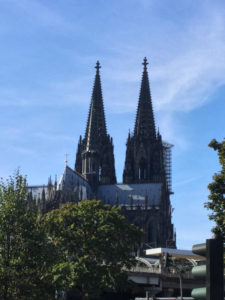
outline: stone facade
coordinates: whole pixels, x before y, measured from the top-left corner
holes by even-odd
[[[130,222],[135,224],[144,229],[145,234],[143,238],[143,248],[148,247],[176,247],[176,238],[171,220],[170,185],[165,160],[165,149],[160,132],[156,133],[150,89],[147,68],[147,59],[145,58],[143,63],[144,67],[138,104],[135,124],[133,133],[128,134],[125,163],[123,175],[123,184],[117,184],[115,172],[114,159],[114,148],[112,139],[107,132],[100,77],[100,65],[97,61],[96,68],[96,72],[85,135],[84,138],[80,137],[78,144],[74,170],[66,165],[65,169],[59,181],[53,185],[50,180],[47,186],[37,187],[30,187],[29,191],[39,204],[42,210],[47,211],[58,207],[62,204],[69,201],[76,202],[86,199],[99,199],[108,204],[122,207],[122,212]]]

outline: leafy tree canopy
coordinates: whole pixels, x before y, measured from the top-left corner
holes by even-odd
[[[51,285],[52,280],[50,275],[54,257],[53,246],[48,243],[45,234],[44,227],[42,226],[41,217],[37,215],[36,207],[32,201],[27,201],[27,188],[26,179],[17,172],[5,182],[1,178],[0,185],[0,298],[5,300],[10,299],[53,299],[55,288]]]
[[[212,230],[216,236],[221,236],[225,241],[225,140],[220,143],[214,139],[210,142],[209,147],[213,148],[216,151],[218,151],[219,161],[222,168],[220,172],[216,173],[213,177],[213,182],[208,185],[209,191],[210,189],[209,201],[204,206],[212,211],[210,215],[209,216],[210,219],[215,221],[216,225]]]
[[[81,291],[84,299],[98,298],[103,291],[113,291],[119,289],[126,278],[126,274],[122,270],[123,267],[130,268],[135,262],[132,252],[139,245],[141,237],[142,231],[133,225],[127,222],[125,218],[120,213],[119,208],[102,204],[101,201],[93,200],[85,200],[78,204],[68,203],[64,205],[59,209],[49,212],[45,217],[45,225],[48,231],[49,236],[54,246],[56,246],[61,254],[61,261],[55,267],[55,281],[61,282],[62,286],[68,289],[74,286],[78,287]]]

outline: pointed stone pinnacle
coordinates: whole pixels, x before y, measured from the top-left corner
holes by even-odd
[[[99,73],[100,65],[99,61],[97,61],[95,69],[97,70],[94,82],[94,84],[91,101],[86,130],[85,136],[86,144],[85,146],[86,150],[91,150],[89,149],[95,150],[99,147],[101,139],[107,135],[107,132],[105,118],[103,100],[102,95],[101,84],[100,75]]]
[[[140,93],[137,110],[135,126],[134,133],[134,135],[139,136],[145,136],[146,138],[155,139],[155,127],[153,111],[152,103],[151,98],[150,88],[147,69],[147,60],[145,56],[143,64],[144,66],[144,73],[143,71],[141,86]]]

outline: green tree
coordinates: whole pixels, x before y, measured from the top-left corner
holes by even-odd
[[[46,237],[44,227],[40,217],[37,213],[36,207],[32,201],[27,201],[27,188],[26,179],[17,172],[6,181],[1,180],[0,183],[0,298],[5,300],[10,299],[54,299],[55,288],[52,284],[51,270],[55,256],[53,246],[48,241]]]
[[[210,215],[209,216],[210,219],[215,221],[216,225],[212,230],[213,233],[217,236],[221,236],[224,240],[225,242],[225,140],[220,143],[214,139],[210,142],[209,147],[213,148],[216,151],[218,151],[219,161],[221,165],[222,168],[220,172],[216,173],[213,177],[213,182],[208,185],[208,187],[210,191],[209,200],[205,205],[206,208],[211,210],[212,211]]]
[[[61,254],[61,262],[56,265],[54,269],[55,275],[54,280],[59,283],[68,290],[75,286],[80,289],[84,299],[91,299],[98,298],[103,291],[114,291],[121,288],[121,284],[126,282],[127,276],[123,268],[125,267],[129,268],[136,262],[132,253],[133,249],[139,246],[142,231],[133,225],[127,222],[125,218],[120,214],[120,209],[116,207],[112,207],[102,204],[101,201],[91,200],[85,200],[78,204],[68,203],[64,205],[59,209],[49,212],[45,217],[45,225],[48,230],[52,242],[59,250]]]

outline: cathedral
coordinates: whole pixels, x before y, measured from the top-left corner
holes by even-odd
[[[65,202],[78,202],[87,199],[98,199],[107,204],[121,206],[121,213],[132,223],[144,229],[143,243],[144,247],[176,247],[176,237],[171,219],[172,210],[170,201],[171,189],[171,172],[170,167],[171,145],[163,141],[160,132],[156,132],[152,102],[147,68],[148,62],[144,57],[140,92],[137,109],[134,131],[128,134],[126,145],[126,154],[123,175],[123,183],[117,183],[115,168],[113,139],[107,131],[100,75],[100,62],[96,63],[96,71],[85,134],[84,138],[80,136],[77,148],[74,168],[70,168],[66,163],[64,171],[60,179],[53,184],[51,178],[46,186],[32,186],[28,187],[29,197],[35,198],[41,210],[46,212],[59,207]]]

